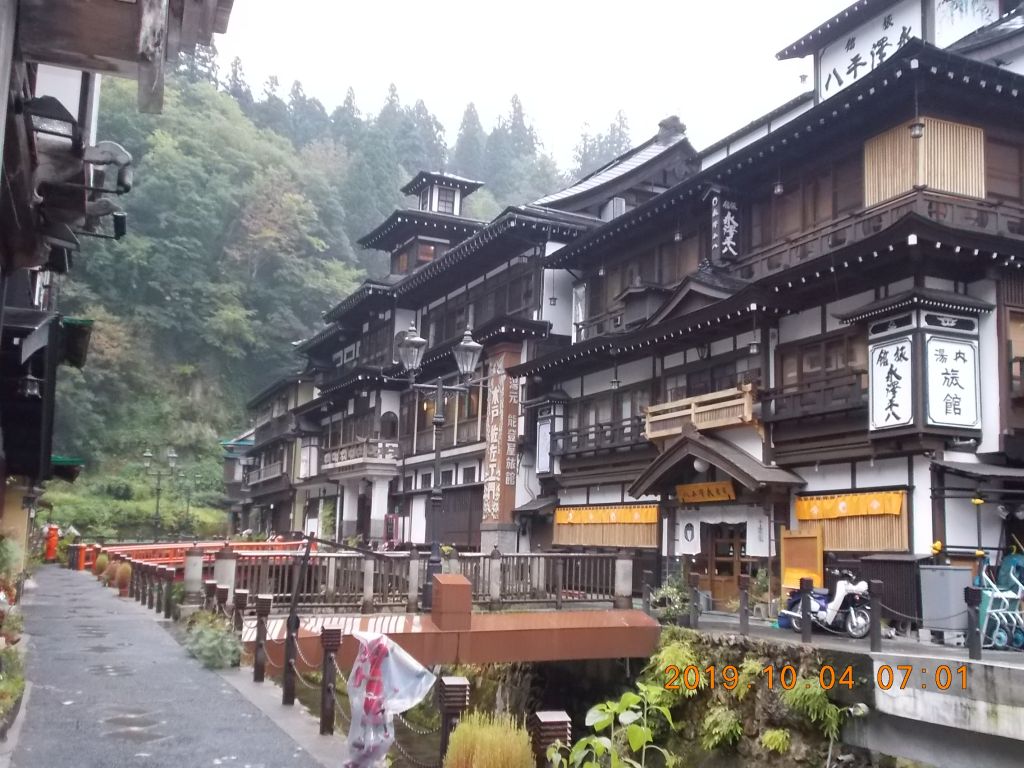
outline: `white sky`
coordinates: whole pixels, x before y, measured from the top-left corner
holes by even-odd
[[[539,136],[563,168],[572,165],[572,152],[582,130],[604,131],[620,108],[627,115],[634,144],[652,136],[663,116],[679,114],[698,150],[811,87],[811,60],[778,62],[773,54],[850,4],[853,0],[617,0],[517,0],[498,4],[490,0],[407,1],[395,0],[235,0],[228,33],[215,39],[225,71],[233,56],[240,56],[253,93],[259,94],[268,75],[277,74],[285,99],[294,79],[302,81],[306,94],[320,98],[329,112],[344,99],[347,88],[353,86],[360,110],[377,114],[393,81],[405,105],[421,98],[444,125],[449,146],[454,143],[465,105],[473,100],[487,130],[507,108],[511,94],[518,93]],[[808,74],[807,84],[800,84],[799,74]]]

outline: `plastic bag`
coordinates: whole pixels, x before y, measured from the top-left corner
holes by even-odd
[[[384,759],[395,740],[393,724],[394,715],[412,708],[426,696],[435,682],[436,677],[387,636],[379,633],[353,632],[352,636],[360,642],[360,648],[348,679],[348,692],[351,709],[351,724],[347,740],[349,753],[345,768],[378,768],[385,765]]]

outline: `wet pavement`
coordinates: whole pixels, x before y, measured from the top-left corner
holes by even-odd
[[[25,620],[29,643],[26,676],[32,687],[12,738],[11,768],[113,768],[123,766],[162,768],[225,766],[229,768],[318,768],[322,765],[298,745],[292,737],[216,672],[204,669],[179,644],[152,611],[127,598],[118,598],[115,590],[101,587],[92,575],[51,567],[40,568],[35,577],[36,588],[26,595]]]

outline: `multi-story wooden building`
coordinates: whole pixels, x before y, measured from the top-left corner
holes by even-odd
[[[691,557],[707,591],[719,601],[735,596],[737,577],[770,562],[783,529],[822,538],[825,550],[838,553],[930,553],[934,540],[952,548],[998,548],[1016,533],[1021,459],[1016,390],[1021,377],[1015,346],[1024,216],[1022,107],[1024,59],[994,67],[924,42],[984,41],[985,51],[1021,44],[1018,28],[991,3],[953,15],[947,3],[860,2],[781,52],[780,57],[815,56],[816,89],[702,152],[701,170],[655,198],[553,254],[547,266],[572,270],[580,340],[516,366],[512,373],[540,389],[533,474],[555,516],[555,545],[628,546]]]

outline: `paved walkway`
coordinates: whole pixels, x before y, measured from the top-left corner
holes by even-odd
[[[206,670],[187,653],[153,615],[133,600],[119,599],[113,589],[102,589],[90,575],[46,566],[36,573],[36,589],[26,597],[26,631],[30,636],[27,677],[32,686],[10,762],[11,768],[118,768],[125,766],[164,768],[223,766],[230,768],[319,768],[323,764],[313,759],[285,731],[216,672]]]

